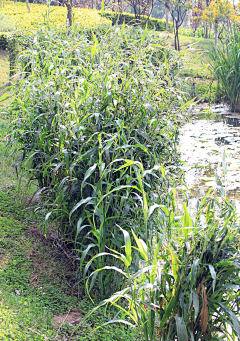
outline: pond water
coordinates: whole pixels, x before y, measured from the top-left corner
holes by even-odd
[[[209,114],[199,112],[193,121],[185,124],[180,130],[179,143],[181,155],[181,160],[187,164],[184,166],[186,173],[185,178],[187,186],[190,191],[189,198],[190,202],[190,206],[194,206],[198,198],[204,197],[207,192],[212,186],[216,188],[218,187],[215,174],[223,181],[227,197],[235,202],[238,215],[240,215],[240,124],[240,114],[235,114],[228,112],[227,108],[221,107],[214,107]],[[222,165],[224,152],[225,151],[227,170],[227,175],[222,179],[223,169]]]

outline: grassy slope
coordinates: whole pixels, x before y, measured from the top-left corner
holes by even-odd
[[[185,56],[186,63],[187,63],[185,71],[184,69],[184,74],[195,77],[202,78],[206,78],[210,77],[210,72],[207,68],[203,69],[209,62],[209,58],[206,50],[212,46],[213,41],[210,39],[202,39],[180,35],[180,40],[181,50],[187,49]]]
[[[182,69],[183,88],[187,93],[192,93],[192,85],[194,82],[195,88],[195,95],[199,101],[209,101],[209,87],[212,81],[211,73],[208,67],[210,61],[208,55],[207,50],[211,48],[214,42],[212,39],[208,39],[198,38],[181,35],[179,36],[181,52],[186,51],[184,55],[184,59],[185,65],[183,71]],[[211,99],[215,101],[217,93],[217,84],[215,80],[211,86]],[[169,34],[169,44],[174,48],[173,34]]]
[[[16,189],[17,182],[12,158],[5,155],[6,133],[9,120],[0,116],[0,340],[10,341],[37,340],[102,340],[106,341],[121,340],[135,340],[134,333],[123,326],[110,325],[93,333],[93,328],[102,324],[113,318],[116,312],[112,310],[105,311],[99,310],[70,337],[75,325],[65,323],[54,328],[52,317],[59,314],[67,314],[77,310],[83,318],[93,307],[91,301],[85,296],[84,289],[76,284],[75,272],[71,263],[61,250],[55,246],[54,242],[43,238],[42,219],[32,215],[31,210],[27,207],[28,199],[25,194]],[[0,75],[2,90],[8,79],[8,67],[7,54],[0,50]]]
[[[188,83],[190,87],[194,83],[195,88],[193,96],[196,96],[198,100],[203,101],[209,101],[209,87],[211,83],[211,73],[208,67],[209,61],[209,57],[207,51],[212,45],[213,41],[210,39],[202,39],[180,35],[180,39],[181,51],[187,50],[184,56],[186,64],[182,74],[187,79],[186,83]],[[216,95],[216,81],[211,87],[211,96],[215,101]],[[191,92],[194,90],[190,90]]]

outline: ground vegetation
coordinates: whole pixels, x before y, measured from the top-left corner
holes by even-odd
[[[188,197],[184,189],[183,173],[178,146],[179,126],[191,118],[196,89],[191,82],[196,79],[204,83],[218,72],[212,61],[212,69],[207,68],[208,62],[217,58],[207,54],[206,44],[211,45],[213,41],[184,37],[181,44],[196,43],[179,54],[173,49],[170,42],[171,36],[161,35],[152,29],[123,25],[111,27],[104,25],[91,29],[76,25],[55,28],[45,25],[32,35],[22,32],[20,41],[14,33],[8,40],[15,52],[14,69],[10,63],[11,79],[3,73],[1,105],[1,165],[0,176],[1,188],[0,203],[2,228],[0,238],[1,272],[1,295],[8,304],[0,306],[7,317],[1,336],[6,339],[24,339],[115,340],[214,340],[224,337],[233,340],[240,337],[240,327],[238,319],[239,303],[239,228],[234,207],[226,196],[224,178],[228,172],[224,153],[221,167],[224,177],[217,177],[217,190],[210,189],[206,196],[199,199],[194,213],[189,208]],[[235,28],[235,33],[213,52],[220,56],[222,49],[228,48],[230,66],[238,44],[239,33]],[[6,58],[7,52],[2,52],[2,63],[7,68]],[[73,318],[72,323],[65,324],[69,315]],[[20,327],[25,328],[25,337]]]

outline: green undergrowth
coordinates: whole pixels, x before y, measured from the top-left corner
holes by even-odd
[[[214,43],[212,39],[209,39],[190,37],[180,35],[181,52],[182,51],[186,50],[185,57],[186,66],[184,69],[184,75],[204,79],[211,79],[211,73],[207,67],[210,61],[209,55],[208,54],[207,49],[211,48],[212,44]]]
[[[186,83],[188,83],[188,86],[186,90],[192,97],[196,97],[197,100],[204,102],[218,102],[219,96],[220,96],[216,81],[212,82],[212,77],[208,66],[210,61],[209,56],[207,50],[213,45],[213,40],[209,39],[181,36],[180,39],[182,52],[186,49],[185,60],[185,66],[183,70],[182,75],[186,79]]]
[[[135,340],[133,332],[123,326],[114,326],[110,325],[93,333],[92,330],[115,316],[115,312],[112,308],[108,311],[103,310],[99,311],[86,322],[70,337],[76,325],[65,323],[54,328],[52,317],[59,314],[67,314],[77,310],[83,318],[94,306],[85,296],[84,289],[75,285],[76,281],[74,267],[69,260],[60,249],[56,247],[51,239],[44,239],[40,217],[33,216],[28,206],[29,198],[26,193],[17,190],[17,182],[11,159],[5,159],[5,138],[8,122],[1,119],[0,124],[0,255],[0,340],[79,340]]]
[[[196,101],[205,102],[217,103],[223,99],[223,93],[219,91],[216,80],[213,81],[209,67],[210,59],[208,51],[214,43],[213,39],[209,39],[192,37],[181,35],[179,35],[181,52],[184,54],[184,67],[181,71],[182,82],[183,84],[182,88],[190,98],[196,97]],[[174,47],[173,34],[169,34],[169,42],[173,49]]]

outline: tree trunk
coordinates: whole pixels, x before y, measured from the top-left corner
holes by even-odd
[[[179,40],[178,29],[178,27],[176,32],[177,34],[177,50],[180,51],[180,45]]]
[[[217,47],[218,39],[218,19],[216,19],[214,25],[215,39],[215,47]]]
[[[169,35],[169,29],[168,16],[168,12],[167,3],[165,3],[165,14],[166,26],[166,30]]]
[[[30,9],[29,0],[26,0],[27,10],[28,8],[28,13],[30,13]]]
[[[72,0],[68,0],[66,4],[67,10],[67,20],[70,27],[72,26]]]
[[[174,38],[175,42],[175,49],[176,51],[180,51],[179,37],[178,34],[178,28],[177,24],[176,24],[174,32],[175,38],[174,36],[175,40]]]
[[[208,36],[208,27],[206,25],[205,30],[205,37],[207,40]]]

